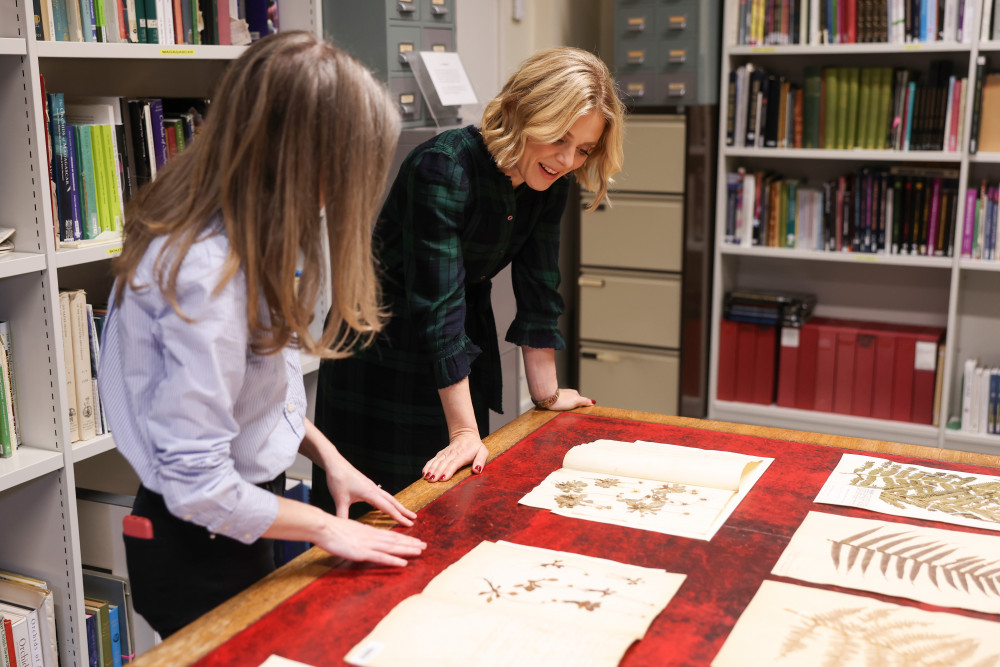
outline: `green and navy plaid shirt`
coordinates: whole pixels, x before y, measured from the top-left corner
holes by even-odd
[[[437,390],[469,377],[481,432],[488,424],[487,407],[500,412],[501,383],[497,334],[490,301],[491,279],[510,263],[517,311],[505,339],[517,345],[561,349],[566,346],[556,324],[564,304],[558,290],[559,226],[570,185],[564,177],[542,192],[522,185],[515,189],[507,176],[498,168],[474,126],[444,132],[414,149],[403,163],[383,207],[375,232],[375,251],[382,271],[381,288],[391,319],[374,344],[347,360],[325,363],[321,367],[316,422],[354,465],[387,488],[394,488],[386,474],[399,473],[400,488],[419,478],[422,465],[448,442],[447,429]]]

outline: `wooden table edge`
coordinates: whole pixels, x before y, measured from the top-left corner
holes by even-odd
[[[189,665],[197,661],[260,618],[313,581],[344,561],[318,548],[314,547],[244,591],[201,617],[131,663],[137,667]],[[956,450],[794,430],[673,416],[622,409],[595,406],[575,410],[576,413],[744,435],[878,453],[908,456],[948,462],[1000,467],[1000,457]],[[530,410],[484,439],[492,460],[561,413],[542,410]],[[472,472],[466,467],[446,483],[430,483],[420,479],[396,495],[403,505],[414,511],[421,509],[469,476]],[[381,512],[371,512],[359,520],[365,523],[388,530],[397,524]]]

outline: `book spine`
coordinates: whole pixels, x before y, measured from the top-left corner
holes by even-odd
[[[19,425],[19,416],[17,392],[17,378],[11,329],[9,321],[0,321],[0,346],[6,358],[7,368],[7,376],[11,405],[11,416],[14,436],[13,440],[16,445],[20,445],[22,441],[21,429]]]
[[[64,355],[64,371],[67,395],[67,409],[69,424],[69,430],[70,442],[79,441],[79,427],[77,421],[77,404],[73,349],[72,344],[72,331],[70,315],[69,293],[60,291],[60,304],[61,336]]]
[[[79,431],[81,440],[91,439],[96,436],[95,423],[95,408],[93,400],[93,391],[86,309],[86,293],[80,289],[69,293],[70,311],[71,339],[77,399]]]
[[[55,154],[59,172],[58,176],[60,224],[60,239],[69,241],[74,239],[73,232],[74,228],[72,212],[70,175],[68,157],[68,147],[66,134],[65,107],[64,97],[62,93],[54,93],[52,97],[52,107],[54,112],[56,133],[54,137]]]
[[[71,212],[73,241],[83,239],[82,230],[81,208],[80,206],[81,198],[77,160],[76,155],[75,130],[74,125],[66,124],[67,160],[69,175],[69,199]]]
[[[973,154],[977,153],[978,147],[978,140],[980,121],[980,117],[982,110],[982,98],[983,80],[985,76],[986,59],[985,56],[977,56],[976,71],[974,85],[974,93],[973,112],[971,121],[969,145],[969,153]]]
[[[150,102],[150,120],[152,125],[156,164],[158,169],[162,168],[166,163],[168,158],[168,151],[166,137],[166,131],[164,120],[162,100],[153,98]]]
[[[12,418],[12,400],[7,397],[12,395],[7,379],[7,371],[8,367],[6,354],[0,354],[0,458],[8,458],[12,456],[15,448],[15,442]]]
[[[934,256],[935,252],[941,206],[941,178],[932,178],[931,195],[928,228],[927,249],[926,254],[929,256]]]
[[[83,215],[84,221],[84,238],[91,239],[100,234],[100,227],[97,209],[97,197],[92,144],[91,136],[92,132],[92,126],[77,126],[78,144],[78,151],[81,179],[83,185],[82,192],[85,211]]]

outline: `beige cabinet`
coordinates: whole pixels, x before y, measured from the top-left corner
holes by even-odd
[[[684,237],[685,117],[678,115],[632,115],[626,123],[624,172],[616,176],[610,204],[602,204],[595,212],[582,212],[580,228],[580,270],[577,280],[579,299],[579,334],[578,365],[581,393],[604,405],[677,415],[679,404],[682,281]]]

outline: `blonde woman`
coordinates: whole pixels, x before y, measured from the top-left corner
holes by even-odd
[[[319,377],[316,423],[361,471],[394,493],[421,477],[433,482],[447,480],[465,464],[480,473],[488,455],[481,438],[487,433],[489,408],[501,412],[501,383],[497,337],[490,301],[491,278],[510,263],[518,312],[505,338],[522,348],[531,397],[541,409],[564,410],[593,405],[594,401],[558,384],[553,350],[565,347],[556,322],[564,306],[558,292],[559,224],[567,198],[571,175],[595,193],[593,207],[605,199],[610,177],[622,168],[623,109],[608,69],[600,59],[582,49],[558,48],[540,52],[525,61],[485,110],[481,130],[473,126],[446,131],[413,150],[400,168],[376,226],[376,252],[381,264],[381,287],[391,320],[372,346],[349,359],[323,362]],[[314,478],[314,502],[329,509],[330,498]]]
[[[355,339],[367,339],[382,326],[371,247],[371,229],[400,123],[383,88],[357,61],[305,32],[286,32],[259,40],[227,69],[198,139],[139,194],[128,210],[124,251],[113,267],[116,279],[102,345],[99,387],[116,444],[142,482],[125,529],[126,555],[135,608],[165,637],[273,570],[273,539],[307,540],[338,556],[401,566],[426,546],[417,539],[349,521],[346,508],[355,501],[367,501],[408,527],[415,515],[357,471],[307,419],[298,348],[325,358],[342,358]],[[282,497],[284,472],[298,451],[318,464],[338,503],[338,516]],[[330,249],[335,302],[321,339],[314,340],[307,328],[324,274],[323,234]],[[293,286],[297,267],[304,269],[297,293]],[[324,226],[321,206],[334,214]]]

